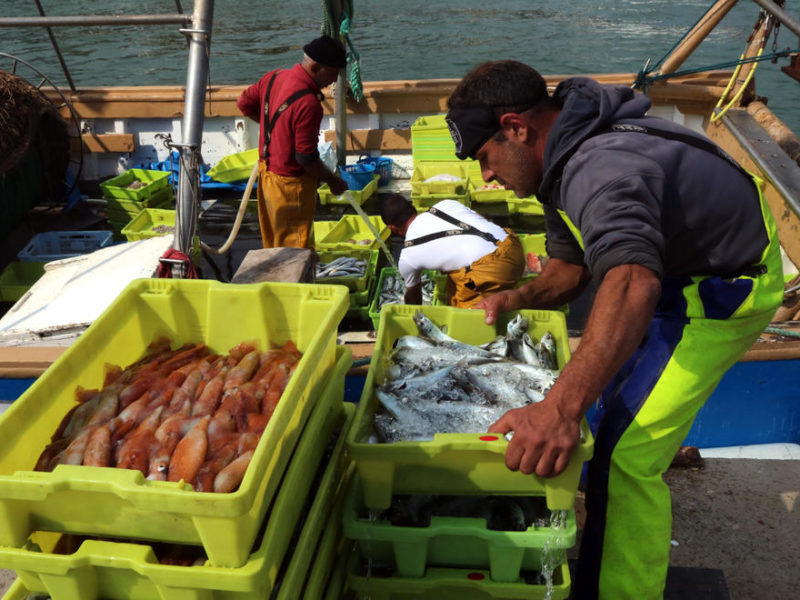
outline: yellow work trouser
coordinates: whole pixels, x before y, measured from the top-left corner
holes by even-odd
[[[263,246],[267,248],[280,247],[293,247],[314,249],[313,223],[316,205],[317,178],[307,174],[297,177],[285,177],[269,171],[263,161],[260,161],[257,195],[259,221]]]
[[[498,244],[495,251],[480,258],[468,266],[456,271],[448,272],[448,295],[450,305],[462,308],[471,308],[485,297],[507,289],[513,289],[521,278],[525,265],[525,258],[519,238],[511,231],[506,228],[507,237]]]

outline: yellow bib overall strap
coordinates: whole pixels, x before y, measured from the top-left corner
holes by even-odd
[[[557,211],[575,238],[579,245],[582,250],[585,250],[584,243],[580,231],[577,226],[573,223],[567,215],[566,212],[558,208]]]

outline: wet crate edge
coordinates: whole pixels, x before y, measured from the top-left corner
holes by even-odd
[[[508,444],[502,436],[482,434],[437,434],[431,442],[399,442],[391,444],[369,444],[368,440],[373,431],[372,420],[378,403],[374,391],[375,382],[381,380],[386,355],[399,335],[418,334],[412,319],[414,312],[419,309],[439,326],[446,325],[449,335],[471,344],[480,344],[494,339],[499,331],[505,331],[506,323],[518,312],[530,319],[529,332],[536,340],[548,329],[556,339],[559,365],[562,369],[570,357],[565,318],[561,312],[525,310],[507,313],[493,326],[485,325],[482,312],[445,306],[388,305],[381,311],[375,349],[366,379],[355,422],[348,437],[348,448],[356,464],[363,487],[365,504],[371,509],[386,509],[393,494],[407,493],[460,494],[484,494],[490,491],[495,495],[546,495],[549,510],[567,510],[573,507],[583,462],[591,457],[594,441],[585,418],[581,422],[582,441],[573,453],[567,469],[558,476],[547,479],[508,470],[503,458]]]
[[[133,281],[79,339],[0,417],[0,545],[19,546],[35,527],[56,531],[194,544],[202,543],[214,564],[241,566],[261,518],[312,406],[324,386],[325,377],[334,364],[337,327],[347,308],[347,290],[340,286],[277,283],[227,284],[205,280],[174,280],[145,279]],[[78,383],[88,389],[101,386],[105,362],[127,365],[139,359],[145,347],[158,335],[170,335],[174,344],[204,342],[214,351],[226,352],[241,341],[252,341],[264,349],[294,339],[303,356],[264,433],[239,490],[229,494],[205,494],[183,489],[180,484],[145,480],[140,472],[120,469],[60,465],[51,473],[29,471],[64,415],[74,403],[73,393]],[[210,316],[236,314],[235,320]],[[97,520],[99,510],[108,518]]]

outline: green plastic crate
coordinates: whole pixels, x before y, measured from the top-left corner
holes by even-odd
[[[347,537],[358,542],[361,557],[384,564],[393,563],[401,577],[423,577],[427,566],[441,566],[489,569],[494,582],[513,582],[519,579],[521,570],[541,570],[543,550],[547,542],[555,550],[566,550],[575,544],[577,529],[574,510],[568,511],[566,527],[555,536],[552,528],[531,526],[525,531],[497,531],[488,529],[486,519],[476,518],[432,516],[428,527],[395,526],[386,520],[371,520],[361,500],[361,492],[357,479],[348,491],[344,513],[344,530]]]
[[[259,153],[257,148],[255,148],[226,156],[223,158],[207,172],[208,176],[217,181],[224,183],[228,183],[246,180],[250,177],[251,173],[259,159]]]
[[[544,210],[542,204],[537,200],[535,196],[531,196],[524,198],[518,198],[515,194],[511,193],[506,200],[508,213],[511,214],[524,214],[542,216],[544,215]]]
[[[344,435],[341,435],[338,463],[328,468],[316,491],[315,497],[281,582],[280,588],[275,600],[317,600],[323,597],[325,584],[328,580],[336,560],[338,543],[341,539],[343,503],[344,491],[348,486],[353,474],[353,470],[348,458],[342,453]],[[355,406],[347,402],[345,406],[348,416],[352,417],[355,411]]]
[[[29,598],[30,592],[19,578],[17,578],[2,597],[2,600],[26,600]]]
[[[570,356],[565,317],[561,312],[525,310],[503,313],[494,325],[485,325],[483,311],[440,306],[389,305],[382,308],[374,351],[354,424],[348,437],[348,448],[357,466],[364,493],[364,502],[369,509],[381,510],[388,508],[394,494],[452,494],[545,495],[549,510],[567,510],[572,509],[583,462],[592,456],[593,438],[585,419],[581,422],[582,441],[573,453],[567,469],[556,477],[546,478],[510,470],[505,466],[504,457],[508,443],[503,436],[479,433],[437,434],[432,441],[401,442],[376,444],[368,442],[374,433],[373,418],[379,403],[374,391],[376,383],[384,380],[387,366],[386,358],[398,337],[419,334],[412,315],[420,309],[439,327],[446,325],[449,336],[471,344],[481,344],[493,340],[500,332],[505,332],[508,321],[519,312],[530,319],[528,331],[535,340],[550,330],[556,341],[559,368],[563,368]]]
[[[140,202],[152,197],[155,193],[168,186],[169,171],[149,170],[133,168],[128,170],[122,174],[99,184],[105,198],[114,198],[132,200]],[[144,184],[141,188],[134,189],[127,187],[136,180]]]
[[[369,316],[376,331],[379,325],[381,307],[378,304],[380,297],[380,292],[386,279],[391,276],[398,277],[398,270],[392,267],[384,267],[381,270],[374,293],[369,306]],[[436,271],[432,270],[423,270],[423,277],[426,276],[435,280],[440,274]]]
[[[378,186],[379,175],[373,175],[372,179],[362,190],[350,190],[349,192],[352,196],[354,200],[359,206],[365,203],[375,192]],[[351,205],[345,195],[337,196],[332,193],[327,183],[324,183],[317,189],[320,202],[323,205],[329,204],[344,205]]]
[[[379,241],[375,240],[374,235],[362,217],[358,215],[344,215],[328,231],[323,238],[318,241],[319,249],[330,250],[362,249],[366,248],[376,249],[380,247]],[[385,244],[388,240],[392,232],[384,223],[380,216],[369,216],[370,223],[380,235]],[[360,243],[367,240],[371,240],[369,244]]]
[[[174,232],[175,226],[175,210],[149,209],[144,209],[123,228],[121,232],[129,241],[134,241],[167,235]],[[156,231],[156,228],[165,229],[161,231]]]
[[[471,205],[470,193],[462,195],[439,194],[421,195],[416,195],[412,194],[411,201],[418,212],[422,212],[426,211],[439,202],[443,200],[454,200],[468,207],[472,206]]]
[[[412,160],[414,165],[423,160],[438,160],[453,161],[458,160],[455,154],[455,146],[446,123],[444,114],[418,117],[411,126]]]
[[[571,580],[566,561],[553,571],[553,586],[551,595],[547,596],[547,587],[543,584],[531,584],[521,580],[511,583],[492,582],[489,571],[483,570],[459,569],[451,568],[429,568],[423,578],[405,578],[398,576],[380,577],[375,574],[367,575],[357,562],[353,562],[347,577],[347,587],[355,593],[355,597],[362,600],[413,600],[426,599],[491,600],[495,599],[510,600],[546,600],[566,600],[570,595]]]
[[[339,222],[327,220],[325,221],[314,221],[313,225],[315,244],[315,248],[317,251],[322,249],[320,242],[335,226]]]
[[[0,301],[7,302],[15,302],[21,298],[45,272],[44,262],[14,261],[9,263],[0,275]]]
[[[347,290],[340,286],[277,283],[229,284],[205,280],[138,279],[132,282],[64,354],[0,417],[0,546],[20,547],[33,530],[40,530],[202,545],[215,565],[234,567],[243,565],[301,430],[334,364],[337,327],[347,308]],[[129,365],[140,358],[148,344],[161,335],[171,337],[174,346],[189,342],[204,342],[213,352],[224,353],[242,341],[251,341],[264,349],[293,340],[303,355],[263,435],[238,491],[227,494],[193,492],[188,484],[146,480],[138,470],[60,465],[52,472],[31,471],[65,414],[75,405],[74,391],[79,384],[88,389],[101,387],[106,363]]]
[[[318,492],[312,485],[331,436],[338,431],[338,438],[321,481],[329,491],[340,480],[346,464],[344,433],[352,420],[353,407],[343,403],[345,374],[352,364],[352,351],[342,346],[337,348],[337,363],[324,392],[316,404],[294,452],[269,515],[260,545],[241,568],[228,568],[206,565],[189,567],[158,564],[150,545],[87,539],[73,555],[59,555],[51,552],[60,534],[39,532],[33,537],[43,552],[0,547],[0,562],[16,570],[25,587],[32,591],[49,593],[53,600],[67,600],[181,598],[239,600],[261,600],[268,597],[276,584],[280,566],[287,551],[305,505],[304,499]],[[306,540],[293,551],[309,556],[315,548]],[[318,520],[314,510],[324,511],[327,507],[314,500],[309,517]]]
[[[364,275],[360,277],[352,276],[332,277],[320,279],[319,283],[326,285],[344,285],[352,292],[359,292],[368,291],[372,281],[376,276],[379,251],[363,248],[361,249],[335,250],[320,250],[318,253],[318,260],[319,264],[328,263],[338,258],[345,257],[350,257],[362,260],[366,260],[367,264]]]
[[[451,196],[463,196],[469,194],[469,167],[465,162],[457,161],[421,161],[415,165],[410,181],[412,196],[446,195]],[[445,174],[451,175],[459,179],[456,181],[426,181],[433,176]]]
[[[107,199],[106,215],[110,221],[126,224],[143,210],[150,208],[172,209],[174,204],[174,197],[172,187],[166,187],[154,193],[151,197],[140,202],[133,200],[110,198]]]

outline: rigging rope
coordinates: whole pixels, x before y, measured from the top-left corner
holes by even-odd
[[[358,103],[363,97],[363,85],[360,67],[360,55],[356,50],[349,35],[353,16],[353,5],[352,0],[322,0],[323,18],[321,29],[322,34],[341,39],[345,42],[347,62],[350,67],[349,84],[354,98]],[[332,14],[334,5],[338,5],[341,10],[341,20],[337,27]]]
[[[765,60],[771,60],[774,64],[778,58],[783,58],[800,53],[800,48],[777,51],[774,44],[772,53],[762,55],[763,50],[755,57],[745,58],[743,53],[738,61],[730,61],[707,66],[677,71],[670,73],[652,75],[687,37],[704,19],[711,17],[723,7],[719,6],[714,12],[704,14],[693,24],[658,62],[652,65],[649,59],[638,72],[634,82],[631,87],[646,93],[647,86],[651,85],[657,81],[664,80],[669,78],[715,70],[737,67],[733,77],[737,75],[743,64],[756,63]],[[753,30],[758,29],[764,17],[762,10]],[[723,99],[727,94],[732,83],[731,82],[723,95]],[[746,83],[749,82],[754,67]],[[742,88],[747,87],[743,84]]]

